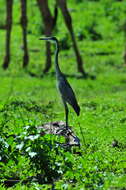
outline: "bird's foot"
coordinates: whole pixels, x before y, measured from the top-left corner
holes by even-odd
[[[68,125],[66,125],[66,131],[70,130],[69,129]]]

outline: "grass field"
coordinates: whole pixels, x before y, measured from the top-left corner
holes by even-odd
[[[126,67],[123,61],[122,55],[124,50],[124,37],[122,27],[125,20],[126,3],[122,1],[90,1],[86,2],[69,0],[68,4],[73,21],[74,30],[81,54],[85,63],[84,67],[87,73],[96,77],[93,81],[91,78],[86,79],[74,77],[68,77],[69,82],[75,91],[81,110],[79,118],[70,107],[69,121],[75,133],[81,140],[81,148],[72,148],[71,152],[57,146],[52,139],[57,138],[50,135],[39,136],[35,127],[47,122],[64,120],[64,109],[58,93],[56,89],[56,82],[53,64],[50,72],[46,75],[42,75],[42,70],[44,66],[46,56],[45,53],[45,43],[38,40],[43,29],[41,22],[40,14],[37,8],[36,4],[33,0],[28,2],[28,14],[29,18],[28,33],[28,43],[30,55],[30,63],[27,71],[35,73],[37,77],[31,77],[27,72],[22,69],[22,57],[23,53],[21,48],[22,42],[21,29],[19,23],[20,14],[19,13],[19,2],[15,0],[13,17],[14,23],[12,32],[11,49],[12,56],[10,66],[8,70],[4,71],[0,68],[0,161],[0,190],[10,189],[17,190],[52,189],[61,190],[68,189],[83,190],[87,189],[96,190],[122,190],[126,189]],[[57,27],[55,34],[62,43],[68,44],[69,49],[65,50],[62,49],[59,56],[59,60],[61,69],[65,74],[81,76],[77,72],[76,63],[76,59],[73,51],[69,34],[64,24],[61,12],[59,12]],[[0,30],[1,47],[0,54],[0,66],[2,64],[5,53],[5,30]],[[5,18],[5,6],[4,2],[0,2],[0,15],[1,19],[0,24],[4,24]],[[12,179],[20,181],[15,185],[8,188],[5,184],[6,179]],[[50,8],[53,10],[54,1],[50,1]],[[52,53],[56,48],[52,46]],[[36,182],[34,178],[40,179]],[[82,16],[87,19],[82,20]],[[81,36],[84,40],[79,40]],[[34,53],[33,49],[37,50]],[[54,55],[51,59],[54,60]]]

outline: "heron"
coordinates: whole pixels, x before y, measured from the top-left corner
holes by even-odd
[[[56,47],[55,54],[55,70],[57,82],[57,86],[59,90],[63,103],[65,110],[65,118],[66,130],[68,130],[68,115],[69,111],[68,108],[67,103],[71,105],[76,113],[78,117],[80,113],[80,108],[77,101],[75,94],[72,88],[66,78],[64,74],[62,73],[58,63],[59,46],[59,43],[57,38],[55,37],[41,37],[40,40],[44,40],[49,41],[55,43]]]

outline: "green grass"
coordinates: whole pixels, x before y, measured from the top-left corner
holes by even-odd
[[[0,153],[0,189],[3,190],[7,189],[11,190],[44,189],[52,189],[53,184],[56,190],[72,189],[111,190],[116,189],[123,190],[126,186],[126,120],[125,111],[126,113],[126,69],[123,63],[122,53],[124,49],[123,31],[121,27],[125,19],[125,2],[104,1],[74,2],[70,0],[68,3],[73,20],[74,29],[79,48],[84,61],[85,70],[90,74],[96,76],[95,81],[89,78],[85,80],[76,78],[67,77],[76,94],[82,112],[78,118],[70,106],[69,121],[75,133],[81,139],[81,144],[80,148],[74,147],[71,151],[61,148],[53,142],[58,139],[51,135],[39,136],[35,127],[47,122],[64,120],[64,109],[58,93],[56,89],[56,80],[53,74],[54,70],[54,63],[48,75],[41,76],[45,61],[45,43],[38,40],[42,33],[43,29],[39,12],[36,5],[33,1],[28,2],[28,14],[29,18],[28,31],[28,45],[30,52],[30,63],[28,69],[39,77],[30,77],[27,72],[22,70],[22,61],[23,53],[21,48],[22,44],[21,29],[18,24],[20,16],[19,11],[19,2],[15,0],[13,18],[14,16],[14,24],[12,32],[11,47],[11,64],[7,71],[0,70]],[[72,47],[70,38],[64,24],[61,12],[59,12],[56,34],[62,43],[68,44],[69,49],[61,51],[59,58],[60,66],[63,72],[71,75],[77,73],[76,60]],[[0,65],[2,65],[5,52],[5,31],[0,30],[1,47],[0,56]],[[9,178],[18,179],[20,182],[9,188],[4,185],[4,181]],[[0,2],[1,8],[0,17],[2,18],[0,24],[4,24],[5,13],[4,15],[5,6],[3,2]],[[101,39],[93,40],[95,34],[91,31],[92,27],[96,33],[101,35]],[[50,1],[50,6],[52,13],[54,1]],[[39,182],[33,181],[38,176]],[[30,51],[37,48],[38,52]],[[82,17],[88,19],[82,21]],[[83,36],[83,40],[80,40],[80,36]],[[54,51],[53,45],[51,50]],[[54,60],[54,55],[51,59]]]

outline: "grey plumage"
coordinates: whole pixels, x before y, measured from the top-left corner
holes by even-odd
[[[80,111],[80,108],[77,102],[74,92],[71,87],[70,85],[63,74],[60,76],[60,78],[58,82],[58,87],[61,94],[62,99],[66,102],[70,104],[73,108],[77,115],[79,115]]]
[[[46,40],[54,42],[56,44],[55,59],[55,68],[56,76],[58,84],[58,88],[61,95],[62,100],[65,108],[66,120],[66,130],[68,126],[68,110],[67,103],[69,103],[73,108],[77,115],[79,116],[80,112],[80,108],[77,102],[75,94],[73,90],[67,80],[63,73],[62,73],[58,64],[58,60],[59,46],[58,41],[56,37],[47,37],[43,38],[40,38],[40,40]]]

